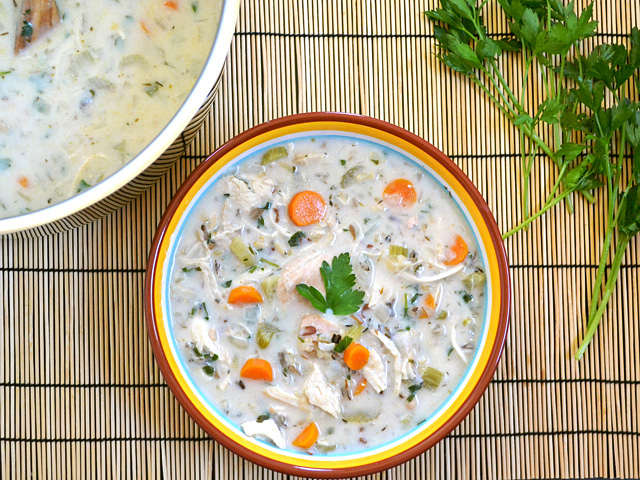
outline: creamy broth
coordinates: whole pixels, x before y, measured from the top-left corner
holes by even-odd
[[[96,184],[119,169],[143,149],[164,127],[182,104],[203,68],[215,36],[221,5],[219,0],[180,0],[169,2],[162,0],[73,2],[68,0],[57,0],[63,22],[46,37],[35,42],[16,57],[13,50],[15,27],[18,21],[20,1],[0,0],[0,71],[0,218],[27,213],[62,201]]]
[[[390,150],[365,141],[322,136],[295,140],[256,154],[216,181],[191,213],[183,227],[170,280],[170,309],[175,340],[192,378],[207,399],[248,435],[288,449],[317,454],[345,453],[378,446],[395,439],[424,422],[455,389],[475,355],[485,310],[485,287],[482,261],[471,229],[447,191],[422,169]],[[347,257],[356,279],[353,289],[364,293],[352,315],[321,311],[297,291],[298,284],[313,286],[327,296],[319,270],[325,260],[336,275],[335,257]],[[291,207],[300,191],[320,194],[327,208],[308,225],[300,227],[300,216]],[[271,367],[272,379],[246,375],[256,360]],[[299,435],[313,422],[319,431],[311,446],[300,440]],[[400,179],[412,187],[415,196],[399,194],[390,186]],[[357,364],[355,350],[365,348],[369,354],[364,366]],[[246,303],[235,303],[240,290]]]

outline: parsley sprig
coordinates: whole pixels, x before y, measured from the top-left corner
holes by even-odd
[[[350,262],[350,257],[347,252],[333,258],[331,266],[325,261],[321,264],[320,271],[324,284],[326,293],[326,299],[319,290],[312,286],[304,284],[298,284],[296,288],[299,294],[310,301],[313,306],[322,312],[326,312],[330,308],[335,315],[348,315],[358,311],[363,302],[364,292],[352,289],[355,285],[356,281]]]
[[[504,234],[505,238],[517,233],[562,201],[567,202],[567,208],[572,212],[572,193],[578,193],[592,204],[597,200],[592,191],[604,187],[607,193],[606,232],[590,305],[585,337],[574,357],[581,359],[606,309],[617,280],[623,256],[631,239],[640,232],[640,106],[637,100],[640,87],[640,30],[634,27],[625,44],[607,43],[592,48],[583,42],[595,34],[598,23],[592,20],[593,4],[589,5],[580,12],[575,11],[573,1],[566,5],[560,0],[497,0],[509,24],[510,35],[491,35],[484,23],[482,13],[489,0],[439,0],[440,7],[425,13],[434,23],[434,34],[438,43],[437,57],[449,67],[471,79],[519,131],[523,174],[523,222]],[[537,212],[531,214],[529,203],[530,180],[535,160],[541,151],[557,165],[557,177],[548,197]],[[497,61],[505,52],[521,55],[524,71],[521,79],[508,82]],[[542,78],[544,99],[539,106],[527,106],[525,99],[533,70]],[[628,167],[631,174],[627,180],[623,173]],[[613,257],[608,274],[607,269],[611,253]]]

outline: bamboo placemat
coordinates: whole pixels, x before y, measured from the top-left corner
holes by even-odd
[[[240,132],[269,119],[298,112],[330,110],[360,113],[390,121],[422,136],[447,153],[475,181],[504,231],[520,217],[521,175],[516,132],[474,88],[438,63],[433,56],[434,38],[422,12],[433,6],[433,1],[375,0],[247,0],[243,5],[219,95],[208,120],[188,155],[143,197],[101,221],[70,232],[34,240],[2,240],[0,262],[0,478],[243,479],[283,479],[231,454],[204,434],[174,400],[157,369],[147,342],[142,305],[143,280],[148,248],[161,214],[180,183],[207,154]],[[592,207],[578,200],[572,217],[560,206],[527,232],[507,241],[513,284],[513,308],[507,346],[497,374],[476,408],[449,437],[417,459],[378,476],[386,479],[475,478],[640,477],[640,367],[640,299],[640,246],[635,241],[629,250],[610,309],[585,359],[578,364],[570,356],[584,328],[584,316],[602,240],[603,201]],[[595,14],[601,26],[595,42],[627,34],[640,17],[638,0],[597,0]],[[539,204],[546,193],[537,186],[548,183],[554,172],[544,160],[536,166],[531,204]],[[522,65],[510,59],[509,74],[518,76]],[[494,17],[495,32],[505,32],[507,27]],[[528,102],[540,102],[533,89]]]

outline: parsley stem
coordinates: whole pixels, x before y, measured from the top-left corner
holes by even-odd
[[[585,352],[595,333],[617,283],[617,279],[625,252],[631,238],[625,234],[621,234],[616,246],[616,251],[605,287],[605,290],[599,305],[588,325],[587,331],[581,344],[574,356],[575,360],[580,360]]]
[[[619,203],[615,217],[613,216],[617,198],[609,198],[609,220],[601,253],[601,257],[591,298],[588,317],[588,325],[590,325],[595,321],[597,310],[597,300],[600,294],[605,272],[607,262],[610,254],[610,250],[613,234],[617,226],[620,213],[624,205],[629,188],[628,187]],[[620,164],[623,160],[626,140],[626,132],[623,128],[621,136],[621,143],[618,163]],[[617,185],[615,189],[617,197]]]
[[[566,197],[574,191],[570,189],[563,192],[560,195],[549,202],[541,209],[537,212],[515,227],[503,234],[501,238],[505,239],[513,235],[526,227],[538,218],[546,213],[547,211],[560,202]]]

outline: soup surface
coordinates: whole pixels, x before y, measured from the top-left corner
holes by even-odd
[[[182,229],[171,274],[169,306],[174,336],[187,369],[204,396],[248,435],[289,449],[316,454],[352,452],[390,442],[424,422],[456,388],[475,354],[485,309],[485,276],[474,235],[449,193],[427,173],[395,152],[366,141],[333,136],[321,136],[278,145],[246,159],[214,183],[191,212]]]
[[[77,2],[57,0],[63,22],[46,37],[35,42],[18,55],[14,55],[14,38],[22,1],[0,0],[0,187],[0,218],[23,214],[60,202],[96,184],[126,164],[158,135],[186,98],[203,68],[213,42],[221,8],[221,0],[146,0],[119,2],[100,0]]]

